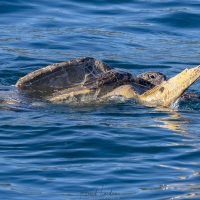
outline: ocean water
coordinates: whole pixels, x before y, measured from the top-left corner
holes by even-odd
[[[88,200],[157,199],[161,200],[182,199],[200,199],[200,100],[181,102],[174,108],[157,108],[145,107],[130,101],[119,100],[101,104],[67,105],[56,105],[46,102],[38,102],[28,101],[18,102],[18,94],[15,87],[17,80],[28,73],[52,63],[88,56],[100,59],[114,67],[123,68],[137,74],[147,71],[159,71],[171,77],[183,70],[200,64],[200,2],[193,0],[188,1],[156,0],[149,1],[145,0],[95,0],[91,1],[81,0],[55,1],[35,0],[31,1],[19,0],[1,0],[0,13],[0,136],[0,199],[25,200],[68,200],[79,199]],[[192,92],[199,92],[199,80],[188,90]]]

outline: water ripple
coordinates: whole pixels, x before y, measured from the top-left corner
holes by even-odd
[[[26,99],[22,94],[18,93],[14,85],[19,78],[32,71],[50,64],[80,57],[90,56],[103,60],[114,67],[127,69],[136,74],[148,71],[160,71],[171,77],[183,70],[199,64],[200,43],[199,32],[199,1],[183,1],[137,0],[113,1],[95,0],[91,2],[86,0],[49,2],[42,0],[28,2],[23,0],[2,0],[0,10],[0,52],[1,56],[0,87],[0,149],[1,155],[0,162],[1,168],[0,195],[1,199],[46,199],[50,200],[79,199],[89,200],[93,197],[97,199],[153,199],[198,199],[200,194],[199,179],[199,154],[200,150],[199,123],[200,102],[196,100],[192,101],[181,101],[178,108],[147,108],[130,101],[112,101],[99,104],[88,104],[56,105],[34,99]],[[188,90],[195,93],[199,91],[198,81]]]

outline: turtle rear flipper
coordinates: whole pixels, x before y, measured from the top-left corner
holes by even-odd
[[[198,93],[186,92],[188,93],[184,93],[181,97],[181,101],[195,101],[200,100],[200,95]]]

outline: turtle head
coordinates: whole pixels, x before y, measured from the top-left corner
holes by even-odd
[[[138,77],[139,81],[139,84],[147,86],[151,88],[155,87],[155,86],[159,85],[163,82],[167,80],[166,76],[163,74],[159,72],[147,72],[142,74],[141,73]]]

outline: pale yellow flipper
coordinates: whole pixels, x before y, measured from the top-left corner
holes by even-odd
[[[200,65],[198,66],[190,69],[186,69],[177,75],[173,77],[167,81],[163,82],[161,85],[157,86],[141,95],[139,95],[139,99],[143,102],[148,105],[158,106],[159,105],[164,106],[168,106],[172,103],[183,94],[185,90],[195,82],[200,76]]]

